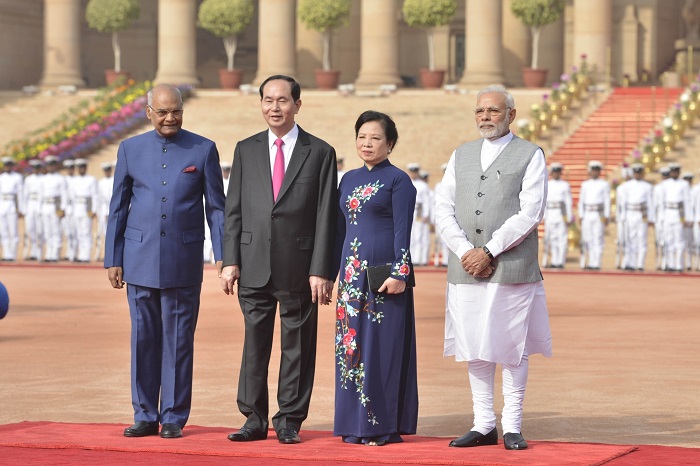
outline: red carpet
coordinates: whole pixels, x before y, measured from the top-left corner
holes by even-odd
[[[377,447],[344,444],[329,432],[302,431],[302,445],[280,445],[272,434],[267,440],[243,444],[232,443],[225,437],[232,429],[191,426],[185,427],[183,439],[162,439],[156,436],[136,439],[122,437],[124,425],[102,424],[79,424],[40,422],[23,422],[0,426],[0,464],[163,464],[168,463],[209,465],[229,463],[235,458],[235,464],[257,466],[277,464],[315,466],[327,465],[346,466],[361,464],[466,465],[572,465],[581,466],[609,464],[616,466],[615,458],[636,455],[635,446],[530,441],[530,449],[520,452],[506,451],[502,445],[465,449],[449,448],[447,438],[407,436],[404,443]],[[665,464],[674,464],[664,449],[663,459]],[[644,464],[624,462],[618,465]],[[690,458],[699,461],[700,454]]]

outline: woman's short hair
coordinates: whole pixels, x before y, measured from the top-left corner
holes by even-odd
[[[380,123],[385,132],[385,136],[391,148],[395,147],[398,140],[398,132],[395,123],[389,115],[377,111],[369,110],[362,113],[358,118],[355,124],[355,136],[357,137],[359,130],[365,123],[376,121]]]

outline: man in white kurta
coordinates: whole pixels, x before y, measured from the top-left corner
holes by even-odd
[[[452,252],[449,262],[444,356],[455,356],[456,361],[467,361],[474,408],[474,426],[469,432],[449,444],[455,447],[471,447],[497,444],[498,438],[493,401],[496,363],[502,364],[504,406],[501,420],[505,448],[511,450],[528,448],[521,432],[522,409],[527,379],[529,355],[537,353],[551,356],[551,338],[544,289],[538,263],[537,227],[544,215],[547,196],[547,170],[542,149],[513,135],[508,129],[516,114],[512,97],[502,86],[490,86],[477,95],[476,122],[483,139],[464,144],[452,154],[436,197],[436,223],[438,231]]]
[[[566,253],[568,246],[568,226],[573,222],[572,197],[569,183],[561,179],[563,168],[562,164],[555,162],[550,166],[551,177],[548,182],[547,202],[544,217],[545,236],[544,241],[544,257],[543,262],[545,267],[563,268],[566,261]]]
[[[610,193],[610,187],[606,180],[599,178],[603,165],[598,161],[593,160],[588,163],[589,179],[583,182],[581,186],[578,203],[578,212],[581,224],[581,241],[582,245],[581,258],[581,268],[599,270],[601,266],[604,242],[604,231],[610,217],[611,198]]]
[[[644,166],[640,164],[633,164],[631,168],[633,173],[633,178],[620,185],[617,190],[616,203],[616,213],[618,221],[618,227],[622,229],[623,235],[622,242],[624,246],[624,253],[620,267],[625,270],[643,270],[646,258],[648,230],[649,225],[655,223],[655,213],[653,205],[652,185],[643,179],[644,175]]]
[[[669,165],[670,169],[670,177],[662,182],[660,206],[663,218],[663,225],[664,231],[663,236],[667,271],[680,272],[684,269],[683,256],[686,245],[685,238],[683,234],[684,226],[687,222],[686,215],[691,213],[690,188],[687,182],[679,178],[680,170],[680,165],[674,163]]]

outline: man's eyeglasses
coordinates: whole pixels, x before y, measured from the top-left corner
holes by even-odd
[[[492,117],[498,117],[504,113],[508,112],[511,109],[508,107],[506,107],[505,112],[502,110],[496,107],[491,107],[487,108],[476,108],[474,111],[475,115],[480,117],[481,116],[485,115],[487,113]]]
[[[182,117],[184,110],[183,108],[177,109],[168,110],[166,109],[156,109],[151,106],[152,105],[147,105],[158,117],[162,118],[167,117],[168,114],[171,114],[176,118]]]

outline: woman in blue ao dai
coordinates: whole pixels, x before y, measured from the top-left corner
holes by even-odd
[[[388,158],[398,139],[397,127],[389,116],[378,112],[368,111],[361,114],[355,125],[357,152],[365,166],[345,173],[339,187],[339,207],[337,256],[340,260],[335,344],[336,384],[334,435],[341,436],[345,442],[372,445],[401,442],[401,434],[416,434],[418,407],[413,289],[405,286],[412,267],[409,250],[413,212],[415,206],[416,190],[407,174],[391,164]],[[366,276],[367,267],[392,263],[391,275],[376,292],[370,291]]]

